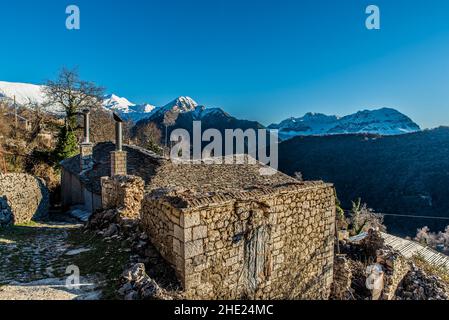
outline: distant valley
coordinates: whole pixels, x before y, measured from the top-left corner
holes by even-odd
[[[320,137],[297,137],[280,144],[280,170],[288,174],[301,173],[305,179],[320,179],[334,183],[339,197],[345,207],[350,208],[352,200],[360,198],[378,212],[390,214],[449,217],[449,128],[441,128],[397,136],[357,135],[336,135]],[[386,216],[386,224],[392,234],[414,236],[418,227],[429,226],[433,231],[443,230],[449,224],[449,220],[406,218]]]

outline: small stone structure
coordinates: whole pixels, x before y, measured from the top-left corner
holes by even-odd
[[[334,262],[334,278],[332,286],[332,291],[331,298],[334,300],[349,300],[353,299],[351,287],[352,281],[352,272],[349,261],[345,255],[336,255]]]
[[[140,177],[132,176],[114,176],[112,177],[103,177],[101,181],[102,187],[102,204],[104,209],[116,208],[120,208],[121,218],[126,218],[137,219],[140,217],[141,203],[144,196],[144,182]]]
[[[0,174],[0,202],[0,207],[1,215],[6,217],[8,213],[12,214],[13,223],[27,223],[33,220],[37,220],[45,218],[48,214],[49,202],[49,192],[44,181],[36,177],[26,174],[19,174],[12,173],[8,174]]]
[[[122,216],[129,218],[138,218],[153,244],[165,260],[171,264],[184,289],[184,296],[189,299],[325,299],[329,298],[333,276],[335,221],[335,193],[332,185],[321,182],[302,182],[276,171],[271,175],[260,175],[268,168],[257,161],[250,161],[246,155],[243,159],[221,159],[223,164],[214,164],[200,161],[178,164],[144,149],[122,144],[120,119],[115,116],[117,122],[116,131],[116,144],[102,143],[95,145],[89,158],[92,162],[88,168],[83,168],[84,160],[77,156],[61,163],[63,168],[62,189],[64,205],[83,204],[88,209],[119,207]]]
[[[192,299],[205,298],[247,298],[328,299],[333,276],[334,231],[335,227],[335,200],[333,186],[320,182],[300,182],[279,172],[270,176],[260,176],[261,164],[220,165],[216,164],[176,164],[139,147],[123,145],[123,150],[127,155],[127,174],[143,179],[145,184],[144,195],[141,202],[140,219],[152,242],[164,258],[172,265],[185,290],[185,296]],[[65,172],[70,174],[86,188],[99,197],[101,205],[105,207],[128,203],[130,217],[135,217],[142,185],[136,178],[125,176],[111,176],[111,153],[117,151],[113,143],[101,143],[93,146],[93,167],[79,175],[80,165],[79,156],[63,162]]]
[[[335,205],[334,191],[331,185],[315,182],[306,183],[289,183],[269,188],[236,191],[212,195],[192,195],[191,192],[175,193],[154,192],[147,195],[143,202],[141,218],[143,226],[147,229],[151,239],[162,255],[173,265],[184,288],[186,297],[192,299],[237,299],[241,298],[262,299],[325,299],[329,297],[333,276]]]
[[[392,300],[396,297],[396,292],[400,284],[411,269],[411,263],[405,258],[398,253],[393,250],[387,249],[389,250],[382,250],[379,254],[378,258],[378,262],[384,266],[385,272],[385,284],[384,289],[382,295],[382,300]]]

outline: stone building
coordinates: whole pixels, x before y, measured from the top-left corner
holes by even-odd
[[[114,205],[124,205],[129,208],[129,217],[139,218],[154,245],[165,259],[172,265],[184,289],[185,297],[191,299],[325,299],[329,297],[333,274],[335,215],[335,200],[333,186],[322,182],[301,182],[279,172],[268,176],[260,175],[263,164],[226,164],[190,163],[178,164],[143,149],[132,146],[122,146],[120,140],[115,143],[102,143],[90,147],[88,151],[63,163],[63,196],[67,205],[84,203],[92,209]],[[97,200],[91,202],[86,196]]]

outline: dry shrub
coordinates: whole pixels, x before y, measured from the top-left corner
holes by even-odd
[[[60,174],[51,166],[46,163],[42,162],[35,164],[32,169],[32,174],[43,179],[46,183],[48,188],[53,191],[54,190],[59,187],[60,183]]]

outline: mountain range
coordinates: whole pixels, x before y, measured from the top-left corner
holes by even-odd
[[[308,113],[299,118],[290,118],[285,120],[278,124],[272,124],[267,128],[279,130],[279,135],[281,139],[286,140],[296,136],[304,136],[346,134],[356,134],[363,133],[385,135],[396,135],[421,131],[420,127],[408,117],[394,109],[388,108],[384,108],[376,110],[366,110],[342,117],[333,116],[317,113]]]
[[[366,133],[384,135],[396,135],[420,131],[420,127],[407,116],[394,109],[388,108],[383,108],[376,110],[366,110],[342,117],[317,113],[308,113],[299,118],[289,118],[277,124],[270,125],[267,129],[278,130],[280,139],[285,140],[298,136],[328,135]],[[104,109],[118,113],[124,118],[139,124],[151,121],[161,124],[167,124],[171,127],[192,127],[187,122],[194,120],[202,120],[206,128],[211,127],[232,129],[239,125],[241,129],[254,128],[265,128],[262,124],[254,121],[238,120],[219,108],[209,108],[199,105],[191,97],[180,97],[161,107],[157,107],[152,104],[136,104],[123,97],[113,94],[105,96],[102,104]],[[18,104],[27,105],[31,102],[41,104],[45,102],[44,86],[31,84],[7,82],[0,81],[0,100],[12,101],[14,96]],[[48,112],[60,115],[63,111],[58,106],[44,106]]]
[[[208,129],[215,129],[224,134],[226,129],[240,129],[244,130],[251,129],[255,130],[264,128],[264,126],[258,122],[238,119],[225,112],[220,108],[207,108],[198,104],[192,99],[188,97],[179,97],[166,105],[157,109],[148,117],[137,122],[132,131],[135,136],[140,129],[150,122],[156,124],[160,129],[162,136],[162,141],[166,141],[166,133],[169,137],[174,129],[184,129],[188,131],[193,138],[193,121],[201,121],[201,131],[203,132]]]

